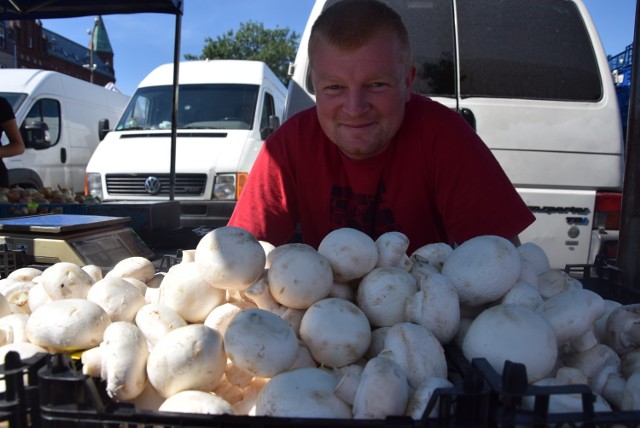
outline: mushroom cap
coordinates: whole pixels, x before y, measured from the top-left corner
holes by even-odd
[[[433,243],[427,244],[417,249],[412,253],[411,258],[414,262],[414,263],[419,261],[427,264],[433,267],[439,272],[440,272],[445,261],[453,251],[453,249],[449,244],[442,242],[438,243]]]
[[[533,269],[538,275],[551,269],[550,262],[546,253],[542,247],[532,242],[526,242],[517,247],[517,248],[521,258],[531,263]]]
[[[173,309],[163,304],[157,303],[152,304],[147,304],[141,307],[137,312],[134,319],[135,323],[145,336],[151,348],[163,337],[171,331],[187,325],[187,322]]]
[[[449,279],[444,275],[437,273],[432,273],[420,281],[419,286],[420,290],[406,302],[405,312],[407,321],[422,325],[432,332],[441,343],[449,343],[457,333],[460,322],[460,309],[458,293]]]
[[[347,282],[362,277],[375,267],[378,259],[378,251],[374,240],[366,234],[356,229],[348,228],[341,228],[332,231],[323,238],[318,248],[318,252],[328,259],[333,271],[335,281],[340,282]]]
[[[141,256],[132,256],[121,260],[108,272],[103,276],[107,277],[134,278],[144,283],[148,282],[155,275],[156,271],[155,267],[151,261]]]
[[[284,244],[288,248],[277,256],[272,263],[267,274],[269,290],[273,298],[280,304],[291,308],[306,309],[317,301],[326,297],[329,293],[333,284],[333,272],[328,260],[309,245],[297,243]]]
[[[406,253],[410,243],[409,238],[403,233],[396,231],[392,231],[381,234],[375,241],[378,252],[378,260],[375,267],[399,267],[408,270],[411,268],[412,263]]]
[[[173,330],[159,340],[149,354],[147,365],[147,373],[149,381],[162,397],[167,398],[181,391],[190,390],[212,391],[221,381],[226,365],[226,358],[221,335],[216,331],[202,324],[190,324]]]
[[[557,344],[561,345],[566,343],[581,336],[588,331],[593,328],[594,324],[606,311],[603,298],[596,293],[586,289],[570,289],[563,292],[559,293],[548,299],[540,306],[536,310],[549,324],[553,330],[557,339]]]
[[[30,342],[54,352],[70,352],[92,348],[99,345],[102,340],[104,331],[111,321],[108,315],[102,307],[96,303],[85,299],[62,299],[47,302],[32,313],[26,323],[26,335]]]
[[[224,226],[211,231],[201,238],[196,247],[195,261],[203,276],[205,281],[214,287],[229,290],[243,290],[260,278],[265,267],[266,257],[264,249],[257,239],[249,232],[241,228],[230,226]]]
[[[85,298],[90,287],[93,283],[93,278],[79,266],[73,263],[67,262],[59,262],[46,268],[42,273],[40,277],[40,281],[48,295],[54,300],[74,298]]]
[[[175,310],[182,318],[191,323],[203,323],[210,312],[216,307],[225,302],[226,297],[226,293],[224,289],[212,287],[205,279],[202,273],[195,262],[182,262],[171,267],[166,274],[162,282],[162,286],[160,296],[160,302]]]
[[[371,337],[371,328],[366,315],[360,308],[351,302],[338,298],[326,298],[315,303],[307,309],[302,319],[300,327],[300,337],[309,350],[314,359],[320,364],[330,367],[341,367],[353,363],[361,358],[369,348]]]
[[[334,375],[323,369],[317,368],[302,368],[280,373],[269,380],[260,393],[256,405],[256,416],[265,416],[297,418],[313,418],[352,419],[351,407],[345,402],[336,396],[334,392],[338,382]]]
[[[460,302],[469,306],[477,306],[490,302],[498,300],[516,283],[521,271],[521,259],[515,246],[507,239],[492,235],[485,235],[471,238],[455,248],[445,261],[441,272],[451,280],[459,295]]]
[[[435,336],[426,328],[418,324],[403,322],[391,326],[384,336],[384,348],[381,352],[395,361],[402,367],[412,388],[417,387],[431,377],[447,377],[447,364],[443,347]]]
[[[294,362],[298,353],[298,342],[295,332],[290,324],[274,313],[259,308],[243,309],[234,316],[228,324],[224,334],[224,343],[227,356],[238,367],[260,377],[271,377],[289,368]]]
[[[529,383],[543,378],[549,374],[555,366],[558,353],[558,349],[554,332],[551,327],[542,316],[524,306],[512,304],[501,304],[486,309],[472,321],[462,342],[462,349],[465,356],[469,361],[474,358],[485,358],[498,373],[502,373],[504,365],[507,360],[526,365]]]
[[[381,354],[369,360],[363,369],[353,403],[353,419],[384,419],[388,416],[403,415],[409,400],[409,385],[406,374],[401,366],[392,359]]]
[[[362,278],[357,290],[357,303],[369,320],[370,324],[374,327],[391,326],[399,322],[405,321],[405,307],[418,291],[418,285],[413,275],[400,267],[379,267],[373,269]]]
[[[86,297],[87,299],[96,303],[102,307],[109,316],[112,322],[119,321],[133,322],[138,311],[141,307],[147,304],[144,296],[135,285],[133,285],[123,278],[115,277],[105,277],[94,284],[89,290]]]
[[[146,368],[148,353],[147,341],[143,333],[135,324],[125,321],[117,321],[109,325],[104,332],[102,345],[102,378],[107,381],[106,392],[112,398],[118,400],[131,400],[140,395],[144,389],[147,381]]]

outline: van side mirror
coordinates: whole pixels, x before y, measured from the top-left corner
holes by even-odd
[[[31,120],[24,123],[20,130],[26,148],[32,148],[38,150],[45,149],[51,147],[51,143],[49,129],[45,122],[35,120]]]
[[[99,120],[98,127],[98,133],[99,141],[102,141],[106,135],[108,133],[111,131],[109,121],[107,118]]]
[[[262,140],[266,140],[269,135],[275,131],[280,125],[280,121],[279,117],[275,115],[270,115],[269,118],[268,123],[268,127],[261,129],[260,134],[261,132],[261,138]]]

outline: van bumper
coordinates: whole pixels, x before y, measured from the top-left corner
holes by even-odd
[[[196,228],[200,227],[215,228],[226,226],[236,205],[236,201],[188,201],[180,200],[180,226],[186,228]]]
[[[589,264],[595,264],[597,256],[603,257],[609,261],[614,262],[613,257],[617,256],[617,245],[619,238],[619,230],[610,230],[594,229],[592,232],[589,255]],[[610,254],[611,250],[607,247],[610,247],[615,246],[614,254]]]

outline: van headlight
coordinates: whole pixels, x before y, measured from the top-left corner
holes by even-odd
[[[214,180],[213,193],[214,198],[218,200],[236,200],[236,178],[235,174],[217,174]]]
[[[101,178],[101,174],[97,173],[86,173],[86,180],[85,193],[99,199],[99,200],[103,200],[103,192]]]

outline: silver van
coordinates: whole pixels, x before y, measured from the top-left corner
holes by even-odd
[[[417,73],[414,91],[440,102],[459,112],[487,144],[535,215],[537,221],[520,235],[522,242],[535,242],[544,248],[553,266],[563,268],[568,264],[592,263],[597,256],[612,258],[616,256],[623,171],[623,139],[619,109],[607,58],[593,22],[582,0],[383,0],[402,16],[410,34]],[[339,0],[315,0],[295,61],[291,66],[292,79],[288,89],[285,118],[314,103],[313,89],[309,79],[307,44],[312,24],[323,9]]]

